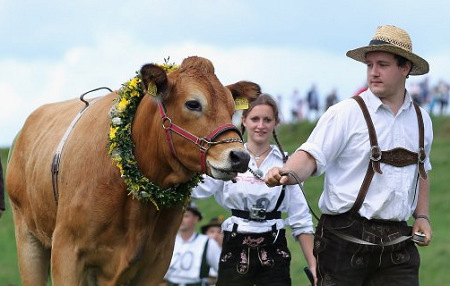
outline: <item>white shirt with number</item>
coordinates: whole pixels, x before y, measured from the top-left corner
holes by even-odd
[[[221,250],[219,245],[215,240],[209,239],[206,235],[195,233],[185,242],[178,233],[175,242],[173,254],[168,271],[165,277],[166,280],[173,283],[180,284],[198,283],[202,281],[200,274],[201,265],[206,243],[209,240],[206,250],[206,261],[209,266],[217,272],[218,268]]]

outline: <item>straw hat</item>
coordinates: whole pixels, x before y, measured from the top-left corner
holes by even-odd
[[[429,65],[427,61],[412,52],[412,42],[407,32],[400,28],[390,25],[385,26],[379,26],[374,36],[368,46],[361,47],[356,49],[350,50],[346,53],[347,56],[355,60],[365,63],[365,56],[367,52],[378,51],[382,51],[392,53],[403,57],[412,62],[413,66],[410,75],[420,75],[428,73],[429,69]]]

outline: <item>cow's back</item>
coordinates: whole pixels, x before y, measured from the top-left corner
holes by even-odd
[[[54,229],[57,211],[57,206],[52,185],[52,175],[51,170],[54,154],[75,116],[81,111],[85,104],[77,99],[66,101],[42,106],[33,112],[27,119],[22,129],[16,138],[8,166],[7,179],[8,192],[13,206],[25,219],[28,229],[48,248],[51,244],[51,236]],[[101,161],[98,157],[92,159],[93,154],[86,154],[92,150],[100,147],[106,150],[108,123],[108,111],[112,104],[113,94],[103,98],[87,109],[73,129],[63,149],[58,180],[59,192],[59,200],[64,200],[67,191],[68,180],[78,180],[86,171],[97,168]],[[76,199],[81,194],[71,193],[72,198]],[[83,164],[77,161],[87,157]],[[105,158],[107,153],[103,151]]]

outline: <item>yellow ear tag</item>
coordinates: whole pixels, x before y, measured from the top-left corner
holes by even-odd
[[[235,109],[237,110],[241,110],[248,109],[249,107],[249,103],[247,99],[245,98],[239,97],[235,99]]]
[[[149,83],[147,91],[148,94],[154,97],[156,97],[157,93],[157,89],[156,85],[152,82],[150,83]]]

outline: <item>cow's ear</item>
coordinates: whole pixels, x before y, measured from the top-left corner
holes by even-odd
[[[140,72],[144,91],[150,95],[155,96],[159,94],[164,93],[167,88],[168,82],[167,75],[164,69],[154,64],[147,64],[142,67]]]
[[[234,99],[240,98],[244,98],[248,100],[249,101],[251,101],[257,98],[261,93],[261,89],[259,85],[255,83],[247,81],[239,81],[239,82],[229,85],[226,86],[231,92]]]

